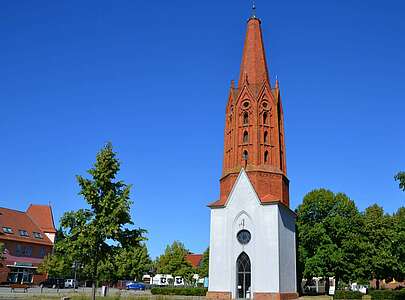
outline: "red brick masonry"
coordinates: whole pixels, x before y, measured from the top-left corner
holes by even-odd
[[[232,295],[231,292],[207,292],[206,297],[208,299],[213,299],[226,300],[230,300],[232,299]]]
[[[252,17],[248,22],[247,30],[240,71],[240,77],[237,87],[232,82],[225,114],[224,151],[223,170],[220,182],[220,195],[219,200],[208,205],[213,208],[219,208],[225,206],[226,202],[241,168],[245,169],[254,188],[262,203],[280,202],[289,207],[289,182],[287,175],[284,134],[284,118],[278,81],[276,81],[274,88],[271,86],[265,53],[260,20]]]
[[[254,299],[257,300],[294,300],[299,298],[298,294],[296,293],[254,293]]]

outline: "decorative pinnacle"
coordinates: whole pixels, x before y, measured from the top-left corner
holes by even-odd
[[[251,1],[253,2],[252,7],[252,13],[251,17],[252,19],[256,19],[257,18],[256,13],[256,5],[255,0]]]

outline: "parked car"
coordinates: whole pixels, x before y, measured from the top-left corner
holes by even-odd
[[[77,281],[74,280],[76,279],[66,279],[64,283],[64,287],[67,288],[71,288],[78,287],[78,285]]]
[[[60,289],[65,287],[64,280],[65,279],[49,278],[47,279],[39,284],[39,285],[42,289],[43,287],[48,288],[56,288]]]
[[[126,285],[126,289],[129,290],[145,290],[146,288],[145,284],[144,283],[136,282],[131,282],[133,283],[129,283]]]

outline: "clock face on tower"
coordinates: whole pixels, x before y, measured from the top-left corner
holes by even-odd
[[[240,230],[237,234],[237,240],[243,245],[245,245],[249,243],[251,239],[251,235],[249,231],[244,229],[242,230]]]

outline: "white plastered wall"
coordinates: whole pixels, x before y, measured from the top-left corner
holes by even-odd
[[[281,283],[289,276],[293,276],[291,271],[280,270],[280,265],[285,268],[284,262],[291,259],[291,253],[283,254],[278,251],[284,251],[292,241],[290,236],[283,240],[283,245],[280,245],[280,235],[285,233],[282,225],[279,205],[262,205],[255,192],[244,170],[242,170],[237,179],[224,208],[215,208],[211,210],[209,278],[209,292],[232,292],[232,298],[236,298],[236,260],[243,251],[250,257],[252,269],[251,273],[251,292],[295,292],[295,287],[290,291],[291,284]],[[246,245],[241,245],[237,240],[236,233],[243,228],[251,232],[252,240]],[[294,280],[289,279],[295,286],[295,231],[294,234]],[[290,211],[288,218],[293,216]],[[294,219],[288,221],[295,223]],[[292,267],[290,262],[287,267]]]

